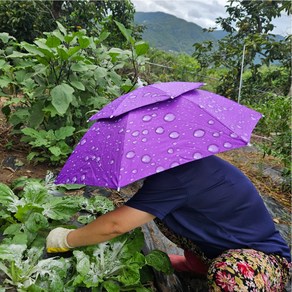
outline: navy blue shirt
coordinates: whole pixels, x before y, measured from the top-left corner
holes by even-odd
[[[126,205],[149,213],[159,218],[174,232],[193,241],[196,245],[200,247],[207,257],[214,258],[226,250],[238,248],[250,248],[264,252],[268,254],[273,253],[280,255],[291,261],[289,247],[276,229],[274,223],[257,190],[248,178],[236,167],[216,156],[211,156],[206,158],[187,163],[151,176],[145,179],[143,187],[128,201]]]

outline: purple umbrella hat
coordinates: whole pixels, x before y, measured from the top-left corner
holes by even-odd
[[[204,90],[192,89],[172,99],[168,99],[134,109],[112,118],[101,118],[94,123],[78,144],[64,166],[56,180],[56,184],[83,184],[95,186],[114,188],[118,189],[140,179],[176,166],[222,152],[246,146],[249,142],[253,130],[262,114],[219,95]]]
[[[143,106],[152,104],[157,102],[175,98],[187,92],[192,91],[204,85],[204,83],[198,82],[166,82],[162,83],[157,83],[137,88],[129,93],[123,95],[116,99],[112,102],[107,105],[100,111],[89,119],[90,121],[105,118],[112,118],[118,116],[122,114]]]

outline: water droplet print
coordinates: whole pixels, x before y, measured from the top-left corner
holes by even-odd
[[[195,131],[194,130],[193,136],[199,138],[203,137],[205,135],[205,131],[200,129]]]
[[[195,159],[199,159],[202,158],[202,154],[198,152],[197,152],[193,154],[193,158]]]
[[[164,128],[160,127],[156,128],[155,132],[158,134],[163,134],[164,132]]]
[[[178,132],[174,131],[170,133],[169,136],[170,138],[175,139],[179,138],[180,134]]]
[[[174,162],[172,163],[171,163],[170,167],[172,168],[180,165],[179,164],[178,162]]]
[[[134,131],[132,134],[133,137],[137,137],[139,135],[139,131]]]
[[[142,119],[144,122],[148,122],[153,118],[149,115],[146,115],[145,116],[144,115]]]
[[[82,139],[80,143],[80,145],[84,145],[87,141],[86,139]]]
[[[157,173],[161,172],[165,170],[164,167],[160,166],[156,168],[156,173]]]
[[[211,145],[209,145],[208,150],[209,152],[216,153],[219,151],[219,147],[217,145],[213,144]]]
[[[232,144],[228,142],[227,142],[222,145],[226,148],[231,148],[232,146]]]
[[[167,113],[164,117],[164,120],[168,122],[171,122],[175,120],[176,116],[174,114],[170,113],[168,115]]]
[[[144,155],[143,157],[142,155],[141,161],[144,163],[149,163],[151,161],[151,157],[148,155]]]
[[[135,152],[133,151],[129,151],[128,153],[127,151],[126,158],[131,159],[134,157],[135,157]]]

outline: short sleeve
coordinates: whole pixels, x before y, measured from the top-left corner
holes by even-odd
[[[184,187],[178,179],[174,176],[166,172],[156,174],[148,178],[146,178],[142,187],[134,196],[125,203],[127,206],[144,211],[153,215],[157,217],[162,220],[166,215],[185,204],[187,197],[187,193]]]

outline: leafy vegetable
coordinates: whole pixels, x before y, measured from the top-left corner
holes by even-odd
[[[3,283],[0,287],[0,292],[15,288],[19,291],[43,292],[54,291],[74,292],[76,288],[83,287],[97,289],[101,291],[113,292],[122,290],[143,292],[150,291],[143,279],[149,280],[150,277],[145,276],[146,267],[152,267],[160,271],[168,273],[172,272],[167,255],[159,251],[154,251],[145,256],[141,251],[144,244],[144,236],[140,228],[104,243],[84,248],[75,249],[69,258],[56,257],[44,259],[44,251],[45,239],[49,231],[56,226],[72,224],[76,218],[85,224],[93,220],[101,214],[114,210],[114,204],[109,199],[99,195],[89,198],[78,196],[70,196],[62,194],[52,183],[51,175],[44,181],[33,179],[21,179],[14,183],[14,191],[5,184],[0,184],[0,220],[1,224],[0,235],[0,279]],[[53,192],[58,192],[59,196],[54,196]]]

